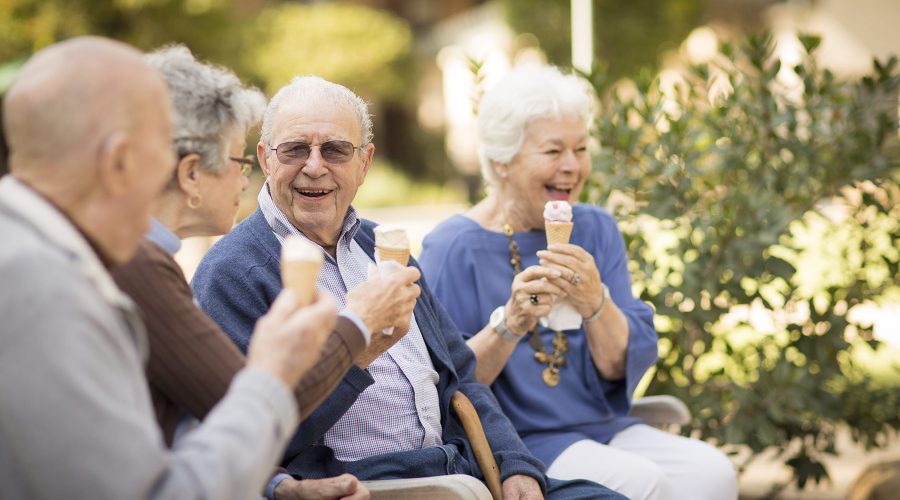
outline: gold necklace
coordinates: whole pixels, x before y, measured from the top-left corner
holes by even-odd
[[[568,338],[561,331],[557,330],[552,341],[553,353],[548,355],[535,326],[529,333],[529,344],[534,351],[534,359],[539,363],[548,365],[542,372],[542,378],[546,385],[553,387],[559,384],[560,376],[559,367],[566,367],[566,356],[569,346]],[[518,245],[513,238],[514,231],[511,225],[504,219],[503,230],[509,241],[510,261],[516,274],[521,273],[521,256]]]

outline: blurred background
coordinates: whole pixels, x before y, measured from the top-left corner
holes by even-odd
[[[742,498],[847,498],[866,465],[894,460],[895,493],[900,487],[898,428],[900,424],[900,204],[897,119],[900,82],[892,55],[900,52],[900,0],[440,0],[280,1],[265,0],[0,0],[0,92],[5,90],[30,53],[73,35],[94,34],[120,39],[147,51],[175,41],[187,45],[199,57],[233,69],[241,78],[271,94],[297,74],[315,74],[346,85],[370,102],[375,124],[376,162],[355,204],[368,219],[406,224],[417,252],[424,236],[441,220],[463,210],[483,195],[474,146],[474,106],[480,93],[514,64],[548,62],[581,71],[596,88],[602,105],[595,133],[600,149],[584,201],[604,205],[617,215],[631,251],[636,293],[656,307],[662,360],[640,390],[678,395],[693,409],[694,421],[680,432],[710,439],[729,450],[742,473]],[[178,258],[189,277],[210,241],[188,242]],[[251,214],[263,175],[256,169],[238,218]]]

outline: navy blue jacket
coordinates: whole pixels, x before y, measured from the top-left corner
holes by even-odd
[[[451,319],[429,289],[423,278],[419,283],[422,292],[415,307],[414,313],[439,378],[437,389],[439,393],[444,446],[440,447],[371,457],[352,463],[342,462],[334,458],[332,450],[323,444],[323,436],[352,405],[360,393],[374,382],[369,373],[354,365],[329,398],[314,412],[304,420],[286,451],[283,464],[292,474],[305,478],[320,478],[350,472],[365,480],[418,477],[456,473],[465,473],[481,478],[463,428],[455,414],[450,411],[450,397],[459,389],[470,399],[477,410],[504,480],[509,476],[521,474],[535,478],[546,492],[544,465],[529,453],[489,389],[475,381],[475,357]],[[280,244],[258,209],[211,248],[201,263],[192,281],[195,295],[201,307],[231,338],[245,352],[256,321],[267,311],[282,287],[279,269]],[[371,258],[374,254],[374,223],[364,220],[354,239]]]

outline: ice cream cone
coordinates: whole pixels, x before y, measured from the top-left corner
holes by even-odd
[[[283,288],[293,290],[301,307],[311,304],[315,296],[317,278],[322,266],[323,258],[321,249],[301,238],[293,236],[285,239],[282,249],[281,271]]]
[[[293,291],[297,297],[301,307],[308,305],[313,302],[316,288],[316,282],[321,266],[321,262],[305,261],[282,261],[282,281],[285,289],[289,289]]]
[[[410,252],[409,248],[376,247],[376,251],[378,252],[378,257],[380,261],[395,261],[399,263],[403,266],[407,266],[409,260]]]
[[[574,224],[571,222],[567,222],[545,221],[545,227],[548,245],[555,243],[562,243],[564,244],[569,242],[571,234]]]
[[[407,266],[410,254],[408,237],[405,229],[396,225],[379,225],[374,230],[376,249],[379,261],[395,261],[399,263],[403,266]]]

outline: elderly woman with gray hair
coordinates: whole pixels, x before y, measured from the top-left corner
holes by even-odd
[[[478,111],[479,155],[490,190],[486,198],[469,210],[442,223],[426,238],[420,261],[427,280],[476,353],[478,380],[489,385],[530,451],[548,465],[548,476],[560,479],[588,478],[636,499],[733,499],[737,497],[735,471],[725,455],[706,443],[657,430],[628,415],[634,387],[658,357],[652,309],[633,296],[623,240],[613,216],[596,206],[573,204],[571,242],[547,244],[544,212],[547,201],[577,201],[590,171],[589,128],[593,118],[594,98],[584,82],[551,66],[515,69],[482,96]],[[562,327],[542,320],[564,299],[575,322]]]
[[[150,346],[147,374],[155,410],[168,446],[189,426],[185,417],[204,418],[225,394],[233,377],[245,364],[244,356],[218,326],[194,305],[191,290],[173,257],[185,237],[222,235],[232,228],[242,192],[247,186],[252,160],[244,156],[247,132],[260,121],[266,105],[265,97],[257,89],[245,88],[232,72],[197,62],[186,47],[174,46],[149,54],[146,59],[165,77],[173,103],[174,127],[173,145],[179,159],[173,175],[159,198],[151,229],[132,261],[114,270],[113,276],[120,288],[132,297],[143,313]],[[338,384],[366,343],[349,298],[347,308],[321,350],[311,344],[307,358],[299,361],[312,367],[294,389],[301,417],[305,419]],[[350,474],[328,479],[299,481],[281,472],[259,490],[269,498],[369,498],[368,490]],[[256,329],[268,327],[264,316]]]

